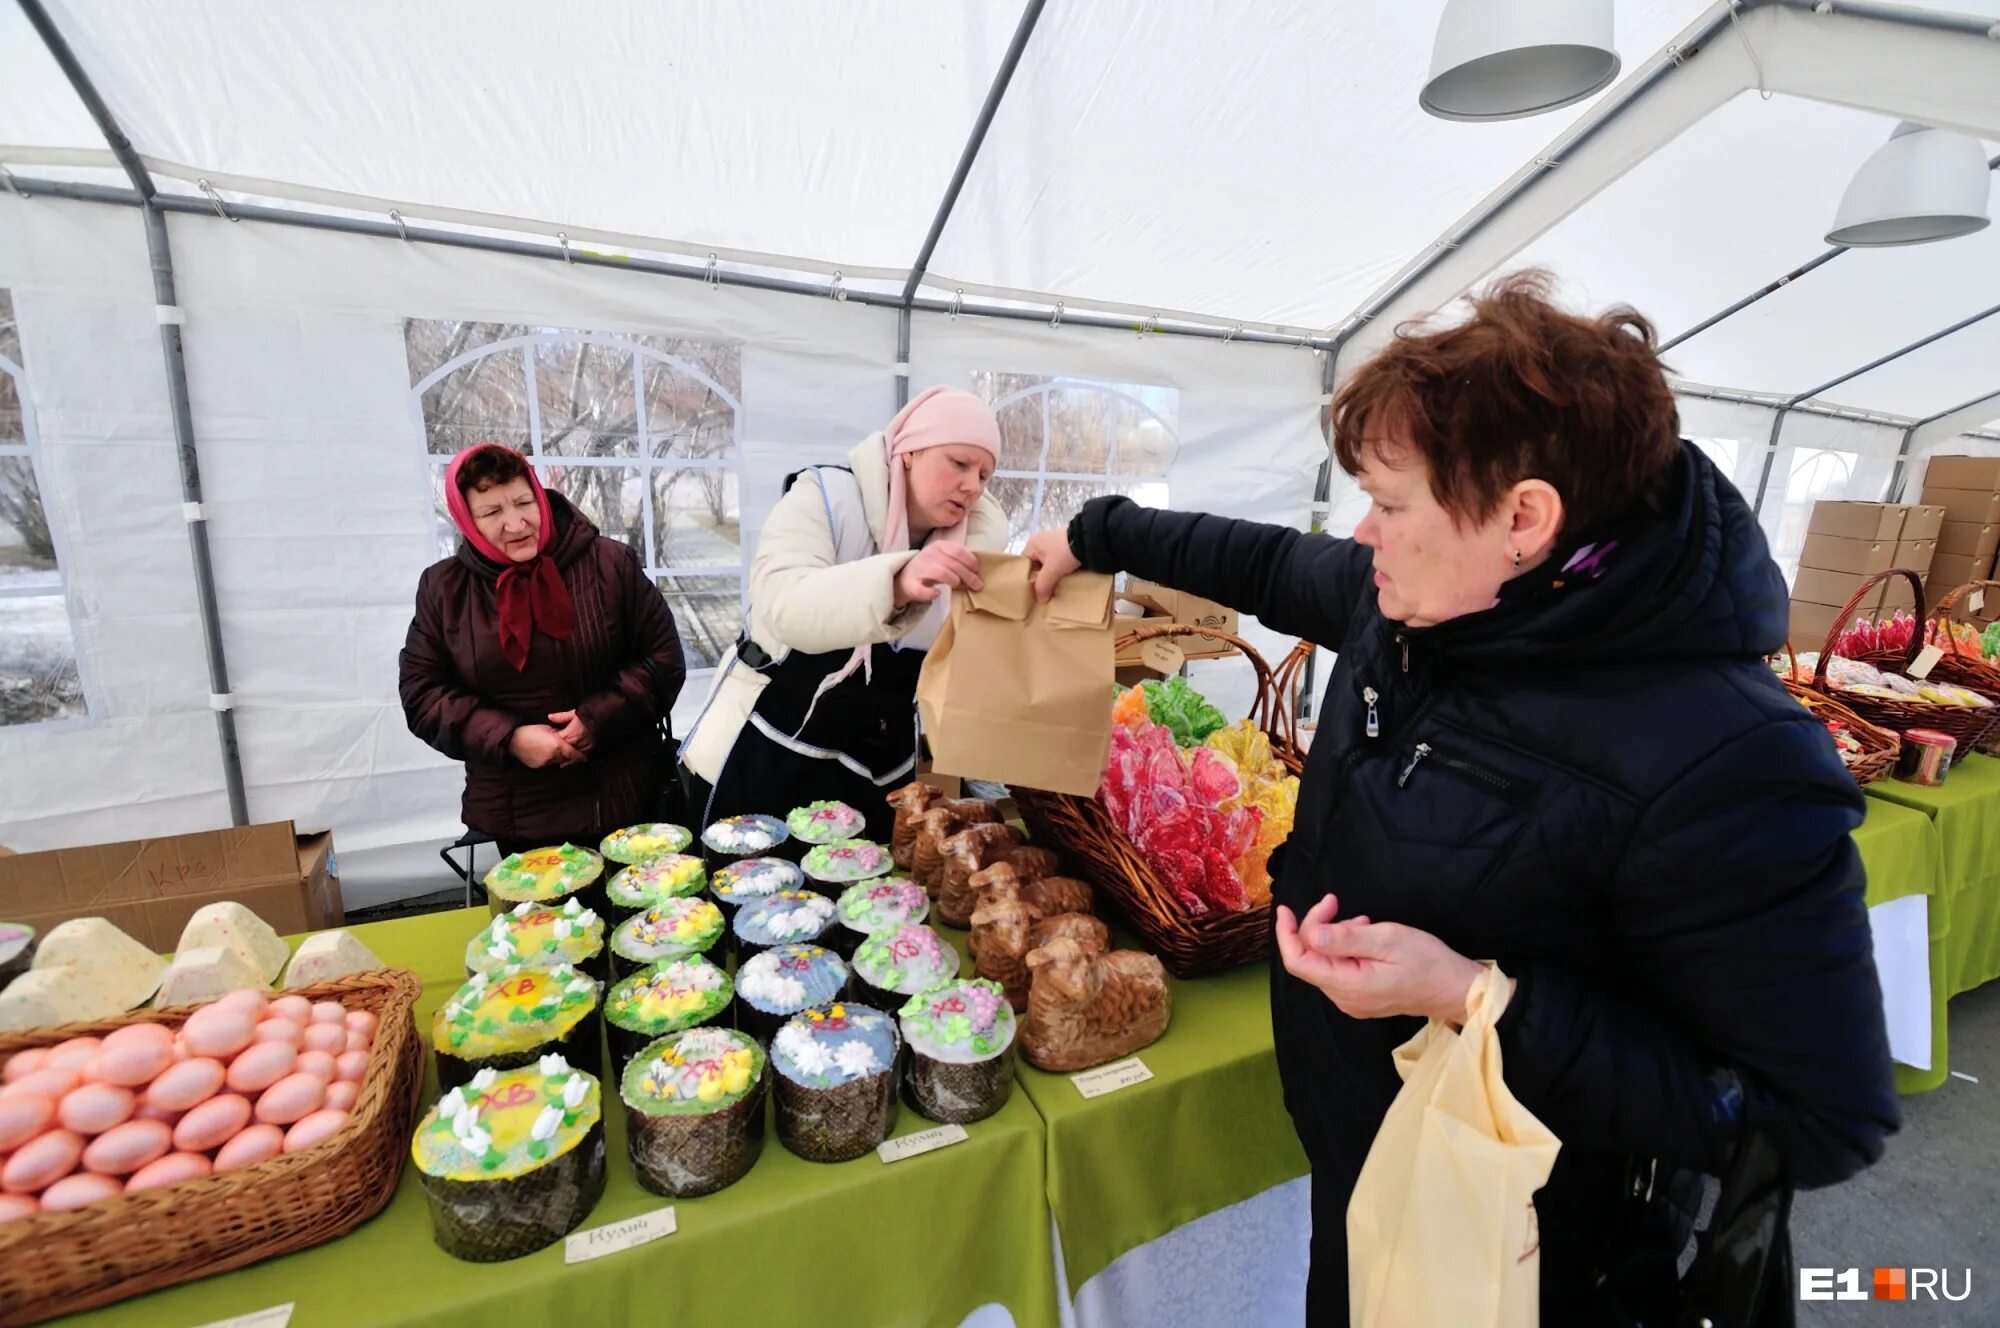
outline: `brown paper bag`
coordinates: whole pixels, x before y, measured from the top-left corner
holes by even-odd
[[[1504,1082],[1496,1024],[1511,992],[1505,975],[1491,964],[1468,995],[1468,1018],[1459,1032],[1434,1019],[1393,1054],[1403,1084],[1374,1139],[1347,1208],[1347,1228],[1352,1328],[1400,1328],[1404,1325],[1450,1324],[1455,1328],[1535,1328],[1539,1319],[1539,1246],[1532,1195],[1547,1179],[1561,1145],[1553,1134],[1516,1100]]]
[[[1067,577],[1046,606],[1034,599],[1028,558],[984,551],[978,554],[983,590],[954,592],[949,617],[923,663],[917,692],[924,727],[937,772],[1083,796],[1097,792],[1108,756],[1113,669],[1112,578],[1083,572]]]

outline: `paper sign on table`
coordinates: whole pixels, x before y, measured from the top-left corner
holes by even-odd
[[[1909,677],[1919,680],[1927,679],[1936,664],[1942,660],[1945,652],[1936,645],[1927,645],[1918,655],[1909,668]]]
[[[961,1124],[947,1124],[883,1142],[876,1150],[884,1163],[897,1162],[967,1140],[970,1136]]]
[[[294,1310],[294,1302],[280,1305],[204,1325],[200,1328],[286,1328],[290,1321]]]
[[[565,1239],[565,1264],[575,1264],[637,1247],[673,1234],[677,1228],[674,1208],[667,1207],[627,1220],[573,1233]]]
[[[1093,1098],[1149,1080],[1155,1076],[1141,1059],[1135,1056],[1072,1075],[1070,1080],[1085,1099]]]

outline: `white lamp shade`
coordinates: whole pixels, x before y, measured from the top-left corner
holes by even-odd
[[[1970,135],[1905,121],[1861,166],[1842,197],[1832,230],[1825,237],[1829,244],[1857,247],[1881,247],[1921,243],[1969,234],[1988,226],[1991,177],[1981,141]]]
[[[1610,0],[1448,0],[1437,31],[1429,77],[1419,97],[1421,108],[1438,118],[1474,121],[1518,118],[1546,112],[1588,97],[1611,84],[1622,66],[1613,43],[1613,15]]]

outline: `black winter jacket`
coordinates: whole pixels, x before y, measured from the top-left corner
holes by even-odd
[[[1133,573],[1231,605],[1273,629],[1338,650],[1302,785],[1296,829],[1279,862],[1274,896],[1300,914],[1331,890],[1341,912],[1422,928],[1469,957],[1496,960],[1519,984],[1499,1029],[1508,1086],[1563,1142],[1550,1182],[1537,1197],[1543,1253],[1544,1322],[1559,1323],[1599,1257],[1595,1245],[1629,1156],[1716,1174],[1727,1165],[1745,1094],[1755,1094],[1779,1128],[1802,1186],[1831,1184],[1872,1163],[1899,1120],[1853,830],[1864,806],[1820,723],[1787,696],[1762,661],[1786,637],[1786,590],[1749,506],[1698,450],[1688,445],[1663,512],[1633,519],[1598,578],[1526,577],[1492,609],[1424,630],[1406,629],[1378,612],[1370,550],[1354,542],[1213,516],[1150,510],[1120,498],[1094,500],[1071,528],[1071,544],[1088,569]],[[1325,1310],[1345,1302],[1344,1210],[1354,1179],[1398,1083],[1390,1052],[1422,1027],[1418,1019],[1355,1020],[1278,965],[1273,955],[1273,1018],[1286,1102],[1314,1168],[1314,1301]]]

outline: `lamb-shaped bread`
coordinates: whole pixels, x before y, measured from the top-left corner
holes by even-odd
[[[268,923],[246,906],[234,901],[221,901],[203,906],[191,916],[180,937],[175,953],[211,947],[221,947],[233,951],[261,976],[258,985],[268,985],[276,979],[290,958],[290,948]]]
[[[385,968],[383,961],[352,933],[344,929],[336,929],[307,936],[293,957],[286,975],[286,987],[314,986],[358,973]]]
[[[887,800],[895,810],[891,841],[892,859],[897,867],[909,872],[913,866],[914,852],[922,815],[944,795],[938,788],[918,780],[887,795]]]
[[[966,927],[977,904],[976,893],[970,883],[972,875],[1003,859],[1008,850],[1024,847],[1020,832],[1012,826],[997,822],[970,825],[942,842],[944,861],[932,916],[953,927]]]
[[[155,1004],[162,1007],[204,1004],[236,990],[266,988],[268,980],[241,949],[226,944],[180,949],[162,979]]]
[[[33,962],[33,970],[80,969],[81,983],[92,996],[93,1004],[115,1003],[114,1014],[142,1006],[157,989],[168,962],[103,918],[90,917],[69,920],[52,929],[43,939]]]
[[[1102,921],[1086,914],[1066,913],[1043,917],[1008,887],[986,897],[972,919],[973,925],[969,943],[977,976],[999,983],[1016,1012],[1026,1008],[1031,980],[1025,956],[1060,937],[1067,937],[1094,951],[1109,949],[1109,932]]]
[[[1166,1031],[1171,1015],[1171,996],[1163,966],[1155,956],[1137,951],[1093,951],[1072,937],[1059,937],[1028,953],[1025,961],[1033,974],[1026,1013],[1017,1034],[1023,1055],[1036,1067],[1057,1073],[1081,1070],[1129,1055],[1157,1040]]]
[[[1029,854],[1046,854],[1047,850],[1024,848],[1017,855],[1007,857],[975,874],[970,880],[976,909],[979,901],[997,885],[1009,886],[1039,914],[1045,916],[1068,912],[1094,913],[1094,892],[1088,884],[1073,878],[1042,874],[1032,871],[1042,860]]]
[[[991,802],[973,799],[941,800],[922,814],[912,854],[911,876],[934,900],[942,885],[944,862],[943,842],[973,824],[999,823],[998,809]]]

